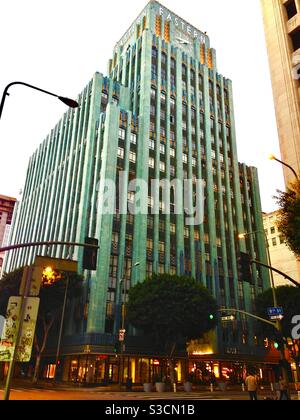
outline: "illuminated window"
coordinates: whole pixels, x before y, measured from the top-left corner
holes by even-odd
[[[135,163],[136,161],[136,153],[132,152],[130,152],[129,158],[130,162]]]
[[[124,129],[119,129],[119,139],[124,140],[125,139],[126,133]]]
[[[149,166],[150,168],[154,168],[155,166],[155,162],[154,158],[150,157],[149,158]]]
[[[124,149],[119,147],[118,146],[118,150],[117,154],[118,158],[123,159],[124,157]]]
[[[136,144],[137,140],[137,137],[135,133],[131,133],[131,139],[130,140],[132,144]]]
[[[153,140],[149,140],[149,149],[154,150],[155,150],[155,142]]]

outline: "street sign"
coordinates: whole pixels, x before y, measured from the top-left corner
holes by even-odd
[[[234,315],[230,315],[232,316],[225,316],[221,318],[221,321],[224,322],[231,322],[236,320],[234,319],[236,319]]]
[[[39,296],[41,286],[42,282],[43,274],[44,267],[35,266],[32,268],[32,272],[30,284],[29,296],[35,297]],[[19,291],[19,295],[21,296],[24,294],[27,276],[27,270],[29,270],[29,267],[25,267],[22,278]]]
[[[271,320],[282,320],[284,317],[284,312],[282,307],[276,307],[278,308],[272,307],[274,308],[268,308],[268,315]]]
[[[22,302],[22,298],[20,296],[16,297],[11,297],[8,303],[6,319],[0,343],[0,362],[11,362],[15,345],[17,332],[17,328],[19,321]],[[26,298],[26,306],[23,323],[18,349],[16,349],[16,361],[21,362],[30,362],[33,344],[38,311],[40,299],[38,298]]]

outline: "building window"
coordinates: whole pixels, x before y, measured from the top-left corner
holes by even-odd
[[[136,163],[136,153],[132,152],[130,152],[129,158],[130,162],[135,163]]]
[[[175,149],[171,148],[170,149],[170,156],[174,158],[175,158]]]
[[[165,145],[164,144],[160,144],[160,153],[164,155],[165,153]]]
[[[165,172],[165,163],[164,162],[160,162],[160,170],[161,172]]]
[[[285,243],[285,239],[284,236],[281,235],[279,238],[280,242],[280,244],[284,244]]]
[[[159,251],[160,253],[164,253],[165,251],[165,246],[164,242],[159,242]]]
[[[149,149],[154,150],[155,150],[155,142],[153,140],[149,140]]]
[[[135,195],[135,193],[133,192],[128,192],[128,202],[133,203],[134,203]]]
[[[154,206],[154,199],[151,195],[149,198],[148,196],[148,207],[153,208]]]
[[[124,129],[119,129],[119,139],[124,140],[125,140],[126,133]]]
[[[117,154],[118,158],[123,159],[124,159],[124,149],[119,147],[118,146],[118,150]]]
[[[131,133],[131,140],[130,140],[132,144],[136,144],[137,140],[137,137],[135,133]]]
[[[290,35],[292,40],[293,46],[294,51],[297,51],[300,47],[300,29],[299,29]]]
[[[295,2],[295,0],[290,0],[284,5],[287,13],[288,19],[288,20],[295,16],[297,14],[297,10]]]
[[[277,238],[272,238],[272,244],[273,246],[277,246]]]
[[[153,240],[151,239],[147,239],[147,249],[152,251],[153,249]]]
[[[185,154],[183,154],[182,157],[183,163],[187,164],[188,162],[188,156]]]
[[[271,227],[271,233],[272,235],[275,234],[275,227]]]
[[[154,168],[155,166],[155,162],[154,158],[150,157],[149,158],[149,166],[150,168]]]

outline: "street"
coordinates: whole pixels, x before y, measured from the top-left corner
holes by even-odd
[[[211,393],[206,391],[187,393],[180,392],[174,393],[160,393],[154,392],[150,393],[140,392],[125,392],[103,391],[103,389],[82,389],[78,390],[70,389],[42,389],[27,387],[12,387],[10,398],[12,400],[94,400],[111,401],[138,400],[142,401],[171,400],[187,401],[208,400],[248,400],[248,393],[240,391],[216,392]],[[271,396],[271,392],[267,391],[260,391],[259,398],[261,400]],[[292,400],[297,400],[297,396],[294,392],[292,395]],[[0,393],[0,399],[3,399],[3,391],[1,388]]]

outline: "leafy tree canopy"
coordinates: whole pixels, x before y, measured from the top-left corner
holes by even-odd
[[[43,317],[49,314],[61,309],[60,305],[63,301],[66,282],[66,277],[62,272],[60,276],[53,285],[41,288],[39,298],[40,296],[39,318]],[[18,296],[21,281],[24,268],[20,268],[12,272],[4,274],[0,281],[0,314],[5,316],[8,302],[10,296]],[[69,273],[68,275],[70,280],[69,297],[78,295],[81,289],[82,277],[75,273]]]
[[[129,301],[127,305],[127,319],[134,327],[141,330],[147,335],[151,335],[162,344],[168,345],[169,344],[202,337],[205,333],[215,328],[216,324],[216,316],[211,320],[209,314],[215,314],[217,309],[217,304],[214,298],[210,295],[209,291],[190,277],[181,276],[163,275],[154,275],[150,278],[134,287],[129,292]]]
[[[278,225],[279,229],[283,234],[289,247],[296,255],[300,257],[300,178],[288,188],[286,192],[278,191],[278,197],[276,197],[278,203],[280,207],[279,214],[279,218]]]

